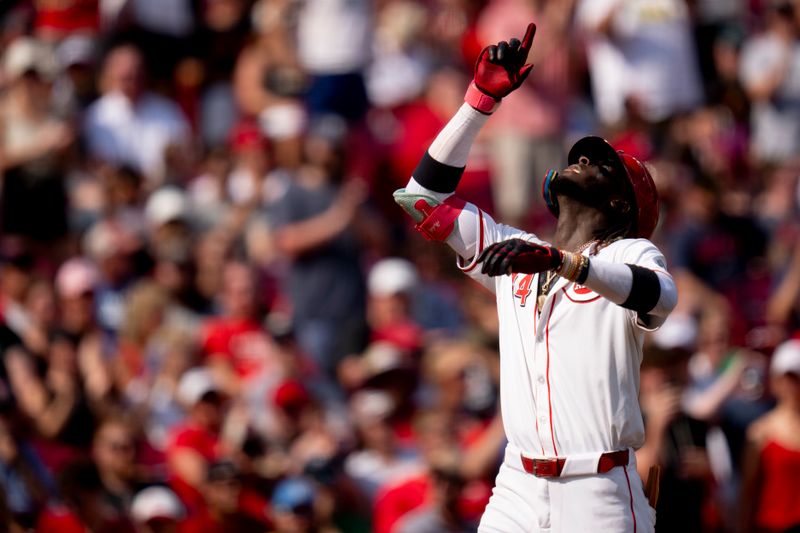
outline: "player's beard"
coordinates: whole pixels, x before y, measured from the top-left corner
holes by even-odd
[[[581,181],[573,180],[569,174],[559,173],[553,180],[550,186],[553,193],[558,197],[567,197],[581,204],[601,210],[605,212],[609,209],[609,193],[608,184],[593,179],[588,181]]]
[[[611,194],[608,184],[595,179],[583,181],[573,180],[569,174],[564,175],[560,174],[551,182],[551,190],[560,198],[567,197],[578,203],[597,210],[605,214],[607,225],[601,228],[597,228],[597,237],[603,239],[613,236],[627,236],[630,232],[632,223],[631,214],[624,214],[617,211],[613,208],[610,199]]]

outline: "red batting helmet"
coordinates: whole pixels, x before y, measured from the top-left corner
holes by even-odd
[[[588,136],[577,141],[568,154],[568,161],[570,165],[577,163],[581,155],[586,156],[591,160],[598,157],[604,159],[610,160],[615,163],[618,173],[625,176],[630,187],[628,192],[632,193],[633,208],[636,215],[635,226],[632,230],[632,236],[643,238],[649,238],[655,229],[659,216],[658,194],[650,172],[638,159],[622,151],[616,151],[605,139],[595,136]],[[543,187],[546,201],[549,209],[554,215],[558,215],[557,205],[549,189],[550,175],[547,176]]]

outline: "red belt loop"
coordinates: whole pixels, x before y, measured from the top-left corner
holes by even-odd
[[[556,477],[560,476],[566,463],[566,458],[529,458],[521,455],[522,466],[525,471],[538,477],[547,478]],[[601,455],[597,466],[596,473],[606,473],[615,467],[620,466],[626,466],[629,461],[629,449],[607,452]]]
[[[626,466],[629,461],[629,450],[626,449],[613,452],[608,452],[601,455],[598,465],[598,473],[605,473],[617,466]]]

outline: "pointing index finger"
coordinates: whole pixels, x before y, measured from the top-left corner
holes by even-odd
[[[532,45],[532,43],[536,30],[536,26],[534,23],[530,23],[527,27],[526,31],[519,49],[520,53],[523,57],[527,57],[529,51]]]

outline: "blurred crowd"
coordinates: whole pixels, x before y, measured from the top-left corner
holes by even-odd
[[[447,247],[424,242],[391,200],[391,192],[405,184],[428,144],[460,105],[480,48],[520,34],[529,20],[537,23],[532,76],[497,110],[475,145],[458,193],[500,219],[549,238],[555,225],[537,191],[548,167],[563,167],[567,148],[581,135],[596,134],[651,164],[661,197],[661,221],[653,240],[664,250],[679,288],[679,308],[646,343],[640,395],[648,439],[637,455],[642,477],[654,463],[663,466],[657,531],[785,532],[800,522],[800,339],[800,239],[800,0],[3,0],[0,12],[0,528],[4,531],[215,533],[227,531],[424,533],[473,531],[491,492],[505,442],[498,407],[497,321],[494,297],[459,274]]]

